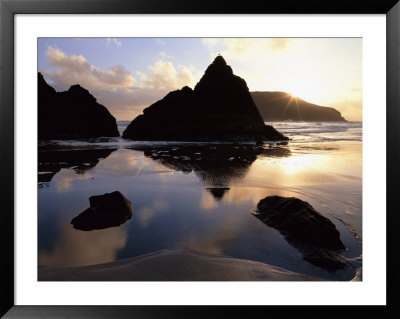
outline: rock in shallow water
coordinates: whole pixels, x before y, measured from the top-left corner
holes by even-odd
[[[297,198],[293,197],[268,196],[260,201],[257,206],[257,211],[252,214],[267,225],[280,231],[289,243],[303,254],[303,258],[314,265],[330,271],[334,271],[346,267],[346,260],[336,253],[346,248],[340,238],[340,234],[333,223],[327,218],[318,213],[310,204]]]
[[[289,198],[277,196],[268,196],[260,201],[257,206],[258,211],[255,215],[265,223],[270,226],[288,234],[288,236],[292,237],[301,242],[323,248],[337,250],[346,249],[340,239],[340,234],[333,223],[327,218],[318,213],[310,204],[297,198],[293,197]]]
[[[122,194],[118,191],[107,193],[103,195],[89,197],[90,207],[72,220],[71,223],[75,229],[89,231],[87,230],[101,229],[118,226],[126,222],[132,215],[132,203]]]

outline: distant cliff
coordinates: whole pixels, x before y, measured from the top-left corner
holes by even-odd
[[[213,62],[209,65],[204,74],[193,90],[187,87],[169,93],[163,98],[145,109],[142,114],[135,118],[123,133],[124,138],[139,140],[164,140],[187,141],[201,141],[224,140],[234,141],[247,140],[259,141],[266,140],[283,140],[288,139],[271,126],[265,124],[249,92],[246,82],[241,78],[233,74],[232,68],[226,63],[222,56],[217,56]]]
[[[286,92],[255,91],[257,92],[250,92],[257,107],[265,122],[266,121],[282,121],[286,120],[301,121],[346,121],[341,115],[341,113],[334,108],[321,106],[307,102]]]
[[[110,113],[107,108],[97,102],[95,98],[85,89],[78,85],[72,85],[68,91],[61,92],[57,92],[49,85],[45,81],[41,73],[38,73],[38,135],[39,139],[66,139],[89,138],[105,136],[110,137],[119,135],[115,118]]]

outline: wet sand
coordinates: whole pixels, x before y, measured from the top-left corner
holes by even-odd
[[[55,267],[39,266],[38,271],[38,280],[43,281],[318,281],[322,279],[293,272],[264,263],[241,259],[220,255],[214,255],[184,250],[162,250],[157,252],[126,259],[119,260],[114,262],[102,264],[86,266],[68,267]]]

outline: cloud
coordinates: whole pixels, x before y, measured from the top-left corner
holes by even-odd
[[[141,72],[137,72],[137,74],[141,80],[140,88],[157,88],[164,91],[169,91],[179,89],[186,85],[193,87],[195,83],[195,76],[193,72],[193,68],[187,67],[182,65],[178,65],[179,72],[175,67],[172,62],[161,60],[157,60],[153,65],[149,66],[151,72],[148,76]]]
[[[229,53],[229,55],[240,55],[253,50],[256,44],[255,40],[251,39],[241,38],[231,38],[227,39],[223,40],[225,46]]]
[[[67,55],[57,48],[49,46],[46,55],[50,65],[54,68],[54,71],[50,71],[46,70],[42,71],[43,75],[51,80],[55,84],[57,89],[67,89],[70,85],[78,83],[89,90],[100,87],[111,89],[120,86],[130,86],[136,83],[136,79],[121,65],[116,65],[111,67],[107,70],[100,69],[92,65],[81,55]]]
[[[131,119],[141,113],[144,107],[147,107],[165,96],[168,92],[180,89],[185,86],[193,87],[200,75],[195,72],[194,68],[180,65],[176,68],[172,62],[166,61],[160,59],[148,67],[149,73],[146,74],[137,70],[136,75],[139,80],[137,86],[115,88],[113,91],[101,90],[94,91],[96,97],[106,105],[111,105],[115,111],[115,117],[122,119]]]
[[[218,53],[222,54],[224,57],[231,58],[237,58],[255,54],[264,51],[276,52],[279,51],[284,51],[290,46],[291,39],[287,38],[206,38],[201,41],[207,48],[211,52],[211,56],[214,57]]]
[[[113,43],[118,47],[120,47],[122,44],[122,42],[116,38],[106,38],[106,46],[110,46],[111,43]]]
[[[163,51],[160,51],[159,54],[160,57],[165,60],[165,59],[169,59],[173,58],[173,56],[167,55],[167,53]]]
[[[214,49],[218,44],[220,44],[222,40],[217,38],[203,38],[202,41],[203,44],[210,50]]]
[[[286,50],[288,47],[290,43],[290,39],[286,38],[275,38],[273,39],[268,39],[266,43],[267,47],[272,51],[279,51]]]
[[[46,52],[46,56],[53,70],[40,70],[46,79],[50,80],[52,86],[58,91],[67,90],[72,84],[79,84],[89,90],[92,95],[97,99],[99,103],[105,105],[114,116],[119,120],[131,120],[142,112],[143,108],[148,106],[160,99],[170,91],[179,89],[187,85],[193,87],[200,75],[195,70],[193,66],[189,66],[179,65],[175,67],[173,63],[164,59],[160,59],[148,66],[148,72],[136,72],[138,80],[126,69],[121,65],[115,65],[106,70],[101,69],[94,66],[89,63],[83,55],[68,55],[55,47],[49,46]],[[165,52],[159,53],[165,57],[169,57]]]

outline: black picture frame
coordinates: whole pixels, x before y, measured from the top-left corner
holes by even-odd
[[[51,1],[29,0],[0,0],[1,38],[0,59],[0,179],[1,183],[0,200],[0,241],[2,248],[0,263],[0,315],[6,318],[171,318],[201,318],[213,316],[222,318],[236,316],[305,317],[320,315],[330,318],[360,318],[367,315],[378,318],[400,318],[399,296],[396,292],[399,286],[398,261],[396,247],[400,241],[398,228],[400,211],[396,184],[399,178],[398,164],[400,160],[398,136],[400,136],[400,66],[400,5],[399,0],[280,0],[257,2],[252,0],[240,1],[229,1],[135,0],[55,0]],[[40,14],[130,14],[272,14],[385,14],[387,24],[386,43],[387,65],[386,148],[386,165],[387,191],[386,206],[387,228],[387,306],[241,306],[235,307],[211,306],[29,306],[15,305],[14,270],[14,113],[14,19],[16,14]]]

